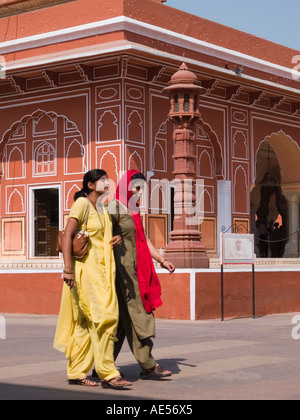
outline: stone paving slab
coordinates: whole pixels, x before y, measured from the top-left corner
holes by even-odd
[[[52,348],[57,316],[50,316],[3,314],[6,325],[6,339],[0,339],[0,400],[101,400],[105,410],[110,409],[116,401],[131,402],[146,401],[154,402],[165,401],[192,403],[203,400],[300,400],[300,373],[299,360],[300,340],[296,340],[300,335],[300,317],[296,319],[299,314],[286,314],[272,315],[255,319],[250,318],[202,321],[157,320],[157,333],[154,342],[154,354],[160,364],[173,371],[173,376],[169,379],[157,381],[143,381],[139,379],[139,368],[126,343],[117,361],[118,365],[126,377],[134,383],[131,389],[119,391],[97,388],[69,387],[66,376],[66,360],[63,354]],[[292,324],[292,319],[299,324]]]

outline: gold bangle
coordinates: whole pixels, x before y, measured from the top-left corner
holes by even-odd
[[[63,270],[63,273],[66,274],[73,274],[73,271]]]
[[[166,260],[165,258],[160,264],[162,267],[162,265]]]

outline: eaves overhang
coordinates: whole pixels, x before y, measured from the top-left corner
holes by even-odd
[[[128,31],[140,35],[175,45],[225,60],[238,62],[242,65],[248,66],[254,69],[267,72],[276,75],[295,79],[300,77],[300,72],[291,68],[289,68],[229,49],[172,31],[124,16],[109,19],[102,21],[90,23],[36,35],[4,42],[0,43],[0,51],[2,55],[39,47],[102,34],[119,31]]]
[[[6,63],[6,74],[28,71],[32,69],[62,65],[72,62],[84,61],[96,58],[118,54],[134,54],[143,56],[156,61],[161,59],[165,62],[173,63],[175,69],[183,60],[182,56],[163,51],[124,40],[112,42],[98,46],[86,47],[53,54],[48,54],[44,56],[38,56],[34,59],[24,59]],[[232,80],[236,79],[236,83],[242,83],[250,85],[262,86],[267,89],[281,91],[293,96],[299,97],[300,93],[300,85],[299,89],[283,85],[259,78],[243,74],[244,75],[235,76],[232,71],[201,61],[185,57],[184,62],[192,68],[209,73],[213,72],[217,76]]]
[[[4,55],[24,51],[30,51],[29,57],[22,60],[10,61],[6,62],[6,71],[17,71],[26,67],[65,61],[78,58],[90,57],[97,54],[103,54],[111,52],[128,51],[132,50],[141,51],[182,62],[183,58],[166,50],[161,50],[134,42],[118,41],[114,43],[100,44],[94,46],[86,45],[85,47],[74,50],[66,50],[59,53],[51,53],[39,56],[34,51],[38,48],[91,37],[121,31],[127,32],[175,46],[207,56],[234,63],[266,74],[266,80],[263,76],[258,79],[261,83],[288,91],[300,95],[300,72],[295,69],[286,67],[213,44],[185,35],[124,16],[114,18],[67,28],[0,43],[0,54]],[[208,68],[228,76],[232,75],[232,71],[222,67],[190,58],[185,56],[184,61],[195,66]],[[294,83],[299,83],[299,88],[274,83],[267,79],[271,75],[285,79]],[[245,74],[237,76],[246,81],[257,81],[258,78]]]

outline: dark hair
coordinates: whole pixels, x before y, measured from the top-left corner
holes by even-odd
[[[131,177],[131,180],[140,179],[144,180],[145,182],[146,180],[145,176],[141,173],[140,172],[135,174]]]
[[[75,193],[74,197],[74,201],[75,201],[80,197],[85,197],[91,193],[92,191],[88,186],[89,182],[93,183],[97,182],[100,178],[107,175],[106,171],[105,171],[101,169],[94,169],[89,171],[84,175],[83,180],[83,188],[79,191]]]

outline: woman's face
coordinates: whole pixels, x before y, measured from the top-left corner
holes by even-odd
[[[140,199],[144,191],[145,181],[141,179],[133,179],[131,183],[131,189],[132,193],[136,200],[136,201]]]
[[[104,194],[109,192],[109,179],[107,175],[103,175],[97,182],[96,180],[95,187],[96,185],[95,190],[99,195]]]

